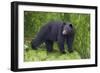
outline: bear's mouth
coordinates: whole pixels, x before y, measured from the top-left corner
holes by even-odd
[[[63,30],[62,34],[65,35],[67,35],[67,31],[65,30]]]

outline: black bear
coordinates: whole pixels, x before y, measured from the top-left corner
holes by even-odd
[[[57,42],[61,53],[66,53],[64,49],[64,42],[66,42],[68,47],[68,51],[71,52],[73,51],[72,46],[74,38],[74,33],[75,35],[74,30],[74,28],[72,24],[67,22],[67,23],[60,21],[52,21],[50,22],[49,22],[41,28],[36,37],[34,37],[36,38],[32,40],[31,45],[32,43],[32,48],[35,49],[41,44],[44,43],[46,44],[47,51],[50,52],[53,50],[53,43],[56,41]]]

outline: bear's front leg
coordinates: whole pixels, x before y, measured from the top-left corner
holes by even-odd
[[[58,40],[57,38],[58,43],[58,47],[59,47],[61,53],[65,54],[66,53],[64,47],[64,35],[63,37],[62,32],[60,28],[58,35]]]
[[[52,52],[53,50],[53,41],[46,40],[45,42],[46,46],[47,52]]]
[[[60,38],[58,41],[58,45],[61,53],[65,54],[66,53],[64,47],[64,40]]]
[[[74,35],[68,35],[66,41],[68,48],[68,52],[71,52],[69,53],[73,52],[73,48],[72,47],[74,39]]]
[[[58,41],[58,45],[61,53],[65,54],[66,53],[64,49],[64,43],[62,42],[63,43],[59,42]]]

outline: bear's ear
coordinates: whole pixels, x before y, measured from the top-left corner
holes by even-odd
[[[71,24],[68,25],[72,28],[73,28],[73,25]]]

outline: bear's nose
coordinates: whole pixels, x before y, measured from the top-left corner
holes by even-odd
[[[67,31],[65,30],[63,30],[62,34],[65,35],[67,34]]]

